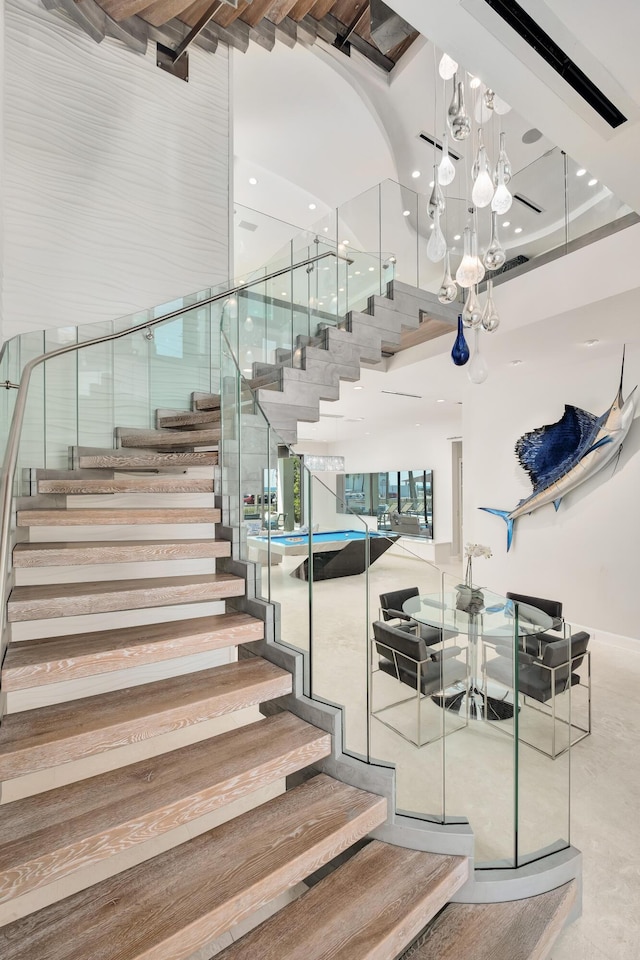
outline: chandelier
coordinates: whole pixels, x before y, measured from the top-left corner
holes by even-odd
[[[500,270],[506,260],[506,253],[500,239],[497,218],[509,210],[513,199],[508,187],[513,172],[506,150],[506,134],[499,128],[501,116],[511,108],[477,78],[460,71],[458,64],[445,53],[440,60],[438,71],[445,84],[445,103],[449,103],[443,123],[442,154],[439,164],[434,164],[433,186],[428,206],[429,217],[433,220],[426,256],[434,263],[444,261],[444,274],[437,298],[443,304],[453,303],[464,290],[464,304],[458,323],[458,334],[452,352],[452,361],[459,366],[468,364],[468,378],[475,383],[482,383],[489,373],[480,349],[480,332],[492,333],[498,328],[500,321],[493,298],[493,280],[487,276],[485,302],[479,300],[478,287],[488,273]],[[456,169],[449,155],[449,138],[456,142],[467,141],[473,144],[473,164],[465,163],[465,181],[456,193],[467,203],[468,217],[463,233],[462,256],[454,275],[451,269],[451,252],[442,224],[447,202],[445,191],[455,180]],[[495,163],[491,161],[486,143],[497,140],[498,148]],[[468,347],[464,328],[473,331],[473,353]],[[473,104],[471,111],[467,111],[467,101]]]

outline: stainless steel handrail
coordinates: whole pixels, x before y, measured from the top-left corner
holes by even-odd
[[[142,322],[134,326],[80,343],[68,344],[53,351],[37,356],[26,363],[21,375],[5,451],[4,466],[0,488],[0,508],[2,512],[0,535],[0,629],[3,630],[6,622],[6,583],[8,575],[8,555],[13,483],[31,373],[41,362],[81,349],[123,338],[138,331],[150,328],[207,305],[233,296],[243,290],[278,277],[331,256],[350,262],[349,258],[342,256],[334,250],[326,252],[280,269],[264,276],[235,286],[192,304],[178,308],[160,317]],[[7,382],[7,389],[14,385]]]

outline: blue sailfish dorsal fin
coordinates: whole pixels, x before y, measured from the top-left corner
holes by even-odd
[[[589,447],[598,427],[598,417],[580,408],[570,405],[565,405],[565,410],[561,419],[555,423],[536,428],[520,437],[515,446],[516,455],[521,465],[529,475],[535,493],[563,475],[574,466]]]

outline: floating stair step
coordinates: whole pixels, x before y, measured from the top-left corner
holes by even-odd
[[[194,411],[186,411],[175,414],[162,416],[158,418],[158,428],[185,428],[187,429],[200,426],[203,424],[219,422],[221,417],[221,409],[214,410]]]
[[[45,793],[3,806],[3,836],[11,839],[0,845],[0,902],[5,902],[114,855],[192,821],[259,788],[281,779],[329,755],[332,737],[288,713],[284,713],[226,732],[215,738]],[[225,870],[234,873],[235,864],[220,857]],[[217,860],[215,853],[208,862],[212,871]],[[182,879],[179,872],[174,879],[179,886]],[[73,929],[76,917],[68,917]],[[100,956],[98,951],[83,956]]]
[[[215,465],[218,463],[218,451],[198,451],[182,453],[159,453],[140,451],[135,453],[131,452],[104,451],[96,453],[79,454],[77,466],[84,470],[89,468],[122,470],[137,469],[159,470],[164,468]]]
[[[26,510],[19,510],[17,514],[17,523],[18,527],[47,526],[138,525],[161,524],[218,523],[221,518],[221,512],[218,508],[200,507],[195,508],[177,507],[151,509],[127,508],[86,508]]]
[[[196,410],[212,410],[219,409],[221,404],[220,397],[219,395],[196,394],[192,394],[192,407]]]
[[[379,960],[395,958],[421,931],[429,920],[444,906],[468,878],[469,864],[467,858],[437,855],[372,841],[346,863],[288,906],[216,956],[216,960],[301,960]],[[458,959],[476,960],[475,954],[460,953]]]
[[[554,890],[523,900],[490,904],[449,904],[435,920],[406,957],[415,960],[460,960],[467,957],[477,960],[543,960],[549,956],[553,945],[571,911],[577,896],[577,884],[573,881]]]
[[[4,960],[31,960],[35,957],[60,960],[96,957],[100,960],[183,960],[319,868],[384,821],[385,800],[320,775],[298,787],[178,847],[21,920],[9,924],[0,930],[0,952]]]
[[[38,493],[79,495],[78,494],[147,493],[206,493],[214,491],[214,480],[201,477],[190,477],[182,475],[172,477],[166,476],[125,477],[98,479],[85,478],[79,479],[42,479],[37,482]]]
[[[136,541],[100,541],[45,543],[17,543],[13,551],[13,567],[18,568],[29,568],[43,566],[87,565],[129,562],[160,561],[185,559],[229,557],[231,553],[231,542],[223,540],[187,540],[157,541],[150,540]]]
[[[218,600],[245,595],[245,581],[239,577],[224,573],[187,576],[75,583],[18,586],[12,589],[7,606],[9,622],[14,622],[153,607],[175,604]]]
[[[264,635],[264,623],[243,613],[227,613],[163,623],[34,640],[10,644],[2,667],[2,687],[5,692],[72,680],[179,657],[197,654],[262,639]]]
[[[52,706],[6,715],[0,728],[0,782],[180,729],[291,693],[292,675],[261,658],[253,657],[214,668]]]
[[[126,433],[118,435],[120,446],[124,448],[130,447],[139,448],[149,447],[154,449],[184,447],[208,446],[219,443],[221,436],[221,428],[212,429],[187,431],[161,430],[151,430]]]

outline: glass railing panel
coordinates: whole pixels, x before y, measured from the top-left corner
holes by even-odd
[[[388,179],[380,185],[381,243],[379,249],[389,252],[396,259],[395,270],[396,279],[411,286],[417,286],[419,281],[418,266],[418,237],[429,228],[421,222],[424,216],[424,211],[418,201],[418,196],[414,191]]]
[[[234,255],[234,273],[236,277],[247,276],[258,271],[268,272],[265,265],[281,262],[286,256],[285,251],[290,242],[301,233],[301,228],[240,204],[234,203],[233,227]]]
[[[369,281],[372,293],[381,293],[383,284],[380,251],[387,248],[381,238],[381,188],[377,185],[337,208],[337,237],[340,251],[344,253],[355,262],[348,271],[347,277],[355,289],[356,285],[355,270],[368,273],[368,267],[373,267]],[[369,251],[369,259],[366,264],[356,263],[358,251]],[[357,300],[350,294],[342,313],[349,309],[357,309]]]
[[[190,311],[174,319],[153,327],[153,339],[149,341],[149,389],[152,410],[161,409],[178,410],[183,409],[192,392],[208,393],[212,391],[211,372],[219,369],[217,350],[212,356],[211,319],[211,306],[203,306]]]
[[[79,350],[74,355],[77,363],[78,403],[78,430],[77,441],[78,445],[105,448],[113,447],[115,420],[115,389],[113,364],[114,350],[114,342],[107,342]],[[82,339],[93,339],[97,337],[109,335],[113,329],[113,322],[107,321],[102,323],[91,325],[91,336]],[[78,333],[87,334],[87,328]],[[120,391],[125,388],[121,382]]]
[[[33,370],[28,391],[15,478],[17,485],[14,489],[17,491],[22,489],[21,484],[22,472],[26,467],[37,466],[44,467],[46,463],[45,410],[45,366],[41,364]],[[20,372],[28,361],[44,353],[45,349],[44,331],[24,333],[19,339],[19,360]]]
[[[388,534],[389,548],[372,567],[370,579],[371,694],[370,702],[371,753],[373,758],[396,764],[396,806],[399,811],[415,817],[441,823],[445,820],[444,750],[447,738],[465,723],[465,719],[443,708],[444,685],[452,683],[452,672],[463,678],[466,674],[466,651],[458,650],[454,633],[442,631],[441,573],[429,559],[431,551],[427,544]]]
[[[311,693],[313,698],[343,707],[343,751],[356,756],[369,758],[368,710],[369,692],[369,639],[371,627],[369,604],[370,564],[380,546],[374,530],[371,535],[363,519],[350,513],[332,488],[303,467],[303,524],[299,532],[301,547],[306,547],[304,556],[292,557],[290,579],[296,581],[295,600],[298,618],[303,618],[307,606],[311,618],[312,640],[310,667]]]
[[[519,659],[518,768],[518,865],[569,845],[571,744],[588,729],[589,691],[589,663],[582,634],[576,634],[573,643],[570,624],[563,623],[558,630],[550,630],[520,641]],[[570,666],[572,645],[573,661]]]
[[[119,339],[112,341],[113,411],[115,427],[150,429],[154,425],[151,403],[151,352],[155,334],[152,330],[141,329]],[[114,321],[114,330],[125,329],[128,325],[128,319],[124,317],[123,321]]]

